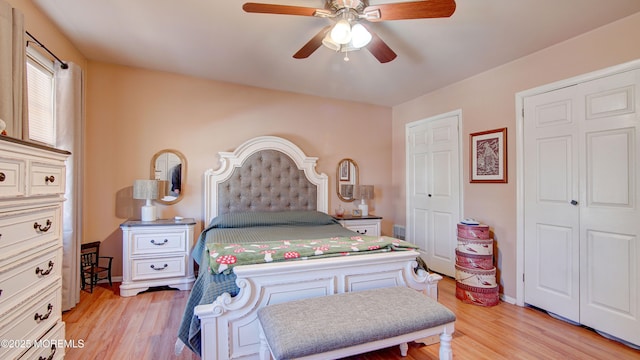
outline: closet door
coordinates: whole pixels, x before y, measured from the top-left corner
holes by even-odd
[[[638,142],[640,123],[640,69],[581,84],[582,122],[580,128],[581,165],[580,177],[583,181],[580,210],[581,221],[580,230],[580,323],[631,342],[640,345],[640,243],[640,195],[638,191],[640,179],[640,149]]]
[[[566,88],[532,97],[525,98],[524,146],[525,204],[525,302],[529,304],[549,311],[575,322],[579,322],[579,217],[578,118],[576,114],[576,86]]]
[[[453,277],[455,273],[455,250],[457,239],[456,225],[460,219],[460,189],[459,134],[458,129],[459,115],[443,115],[443,116],[407,125],[407,240],[419,246],[423,258],[431,270]]]
[[[640,70],[633,70],[530,97],[524,99],[524,174],[525,220],[524,224],[525,278],[525,302],[629,342],[640,345],[640,193],[640,147],[638,141],[640,126]]]

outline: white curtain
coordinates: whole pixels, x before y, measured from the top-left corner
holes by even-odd
[[[26,76],[26,66],[24,20],[23,14],[5,1],[0,0],[0,117],[6,124],[7,135],[17,138],[22,138],[22,129],[23,117],[26,117]]]
[[[63,311],[73,308],[80,301],[80,278],[79,263],[82,228],[82,192],[83,136],[84,132],[83,87],[82,70],[77,64],[69,63],[68,69],[63,69],[56,63],[55,79],[56,87],[56,147],[72,152],[66,164],[66,181],[65,201],[63,207],[63,242],[62,287],[62,307]]]

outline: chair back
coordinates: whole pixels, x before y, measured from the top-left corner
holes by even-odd
[[[99,257],[99,253],[100,241],[88,243],[81,245],[81,258],[82,268],[88,268],[92,266],[97,266]]]

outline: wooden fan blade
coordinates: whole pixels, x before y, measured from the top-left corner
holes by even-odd
[[[294,6],[271,4],[255,3],[245,3],[243,6],[243,11],[251,13],[259,13],[278,14],[291,15],[310,16],[314,16],[315,11],[323,11],[322,9],[310,8],[306,7]]]
[[[375,5],[366,7],[362,13],[374,12],[379,11],[381,17],[377,18],[367,18],[367,20],[374,22],[389,20],[418,19],[425,18],[434,18],[449,17],[455,12],[456,6],[455,0],[424,0],[420,1],[416,1]]]
[[[395,59],[397,55],[376,33],[371,31],[368,27],[366,27],[368,32],[372,35],[372,39],[366,47],[377,60],[381,63],[386,63],[391,61]]]
[[[296,53],[293,56],[294,58],[299,59],[303,59],[308,57],[320,47],[324,38],[331,27],[332,26],[327,26],[319,32]]]

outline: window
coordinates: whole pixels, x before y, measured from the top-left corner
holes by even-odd
[[[54,81],[53,62],[31,48],[27,46],[27,88],[29,120],[29,140],[35,141],[47,144],[54,147],[56,142],[55,113],[55,90]]]

